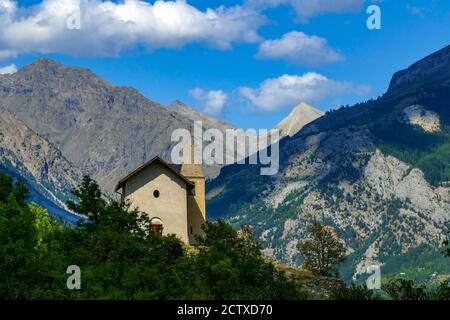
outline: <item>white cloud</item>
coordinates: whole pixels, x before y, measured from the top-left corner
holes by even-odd
[[[2,59],[13,58],[17,56],[17,52],[10,50],[0,50],[0,59]]]
[[[275,7],[281,5],[290,5],[295,11],[299,20],[303,21],[308,19],[310,17],[325,13],[332,13],[355,12],[361,9],[365,0],[247,0],[247,5],[253,8],[258,8],[263,9],[269,7]]]
[[[12,64],[4,67],[0,67],[0,75],[7,74],[12,74],[18,71],[16,65]]]
[[[343,81],[335,81],[317,73],[310,72],[303,75],[283,75],[277,78],[268,79],[262,82],[258,88],[241,87],[237,89],[238,95],[245,99],[250,105],[257,110],[265,112],[272,112],[284,108],[291,107],[303,101],[310,103],[317,102],[329,97],[341,94],[359,94],[363,95],[369,93],[370,88],[366,86],[356,86],[349,82]]]
[[[326,39],[314,35],[310,37],[302,32],[293,31],[285,34],[280,39],[272,40],[267,40],[261,43],[256,57],[264,59],[280,59],[285,60],[299,64],[309,66],[318,66],[327,63],[337,62],[343,60],[343,57],[337,52],[328,46]]]
[[[203,108],[203,112],[206,114],[216,116],[222,113],[224,107],[226,103],[228,98],[227,94],[220,90],[215,90],[205,91],[199,87],[194,89],[190,90],[190,95],[200,102]]]
[[[142,46],[148,49],[181,47],[189,43],[199,43],[222,50],[228,49],[236,42],[254,43],[261,40],[256,30],[265,22],[265,18],[252,9],[239,6],[200,10],[182,0],[170,1],[157,0],[153,4],[140,0],[126,0],[120,3],[109,1],[89,0],[45,0],[32,7],[19,8],[16,2],[11,0],[0,0],[0,52],[15,52],[62,53],[74,55],[105,56],[117,55],[127,50]]]

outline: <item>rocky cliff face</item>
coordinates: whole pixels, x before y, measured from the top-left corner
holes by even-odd
[[[19,176],[26,179],[29,184],[45,197],[55,204],[64,208],[65,206],[63,201],[69,199],[72,186],[76,185],[81,179],[81,171],[68,161],[55,146],[32,130],[19,120],[5,108],[0,106],[0,161],[3,169],[14,172]]]
[[[295,245],[306,237],[309,224],[316,220],[333,227],[347,245],[349,257],[341,273],[348,278],[360,276],[370,264],[377,263],[390,272],[398,272],[408,264],[409,272],[450,274],[449,266],[428,261],[425,255],[441,246],[447,232],[450,220],[450,189],[448,184],[450,169],[450,146],[448,112],[450,105],[447,96],[450,89],[450,53],[447,47],[394,77],[389,92],[375,100],[331,112],[307,125],[294,136],[284,138],[280,145],[280,172],[272,178],[260,176],[258,166],[235,165],[223,168],[218,178],[208,184],[208,212],[210,216],[225,217],[235,224],[251,225],[264,246],[267,255],[293,265],[300,265],[303,261]],[[416,79],[423,84],[417,91],[403,85]],[[422,65],[429,66],[432,60],[434,68],[417,78]],[[407,108],[418,105],[422,108],[418,115]],[[427,265],[419,271],[419,265]]]
[[[13,74],[0,76],[0,103],[30,128],[55,145],[69,161],[81,169],[83,173],[92,176],[106,191],[110,192],[119,179],[155,155],[159,155],[169,161],[171,148],[173,144],[170,140],[172,131],[179,128],[191,128],[193,119],[203,120],[205,129],[212,126],[222,129],[230,126],[210,118],[207,118],[185,106],[167,107],[149,100],[132,88],[113,86],[85,69],[68,67],[47,59],[41,59]],[[209,176],[217,175],[219,168],[205,166],[204,171]]]

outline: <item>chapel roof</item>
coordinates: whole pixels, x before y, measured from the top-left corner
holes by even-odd
[[[177,175],[186,182],[188,186],[193,187],[196,185],[180,172],[181,170],[181,165],[172,164],[168,163],[157,156],[155,156],[155,157],[145,163],[139,167],[134,170],[126,176],[119,181],[115,188],[115,191],[121,189],[126,181],[155,162],[159,162]]]

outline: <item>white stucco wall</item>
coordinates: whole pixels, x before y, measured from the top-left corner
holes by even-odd
[[[138,207],[140,211],[146,212],[151,218],[156,217],[160,218],[163,223],[163,235],[175,234],[185,243],[189,243],[188,228],[186,182],[180,177],[165,166],[159,162],[155,162],[133,176],[126,181],[124,187],[124,196],[126,200],[130,200],[134,207]],[[156,199],[153,194],[155,190],[159,190],[160,196]]]

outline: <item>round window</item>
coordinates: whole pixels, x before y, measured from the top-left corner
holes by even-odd
[[[153,193],[154,197],[157,198],[161,195],[160,194],[159,190],[155,190]]]

